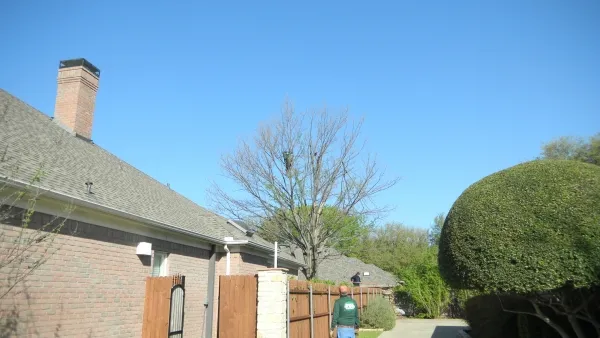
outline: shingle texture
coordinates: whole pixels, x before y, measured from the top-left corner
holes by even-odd
[[[270,243],[257,236],[247,237],[242,231],[227,223],[226,219],[198,205],[130,165],[93,143],[76,137],[62,128],[49,117],[16,98],[0,88],[0,177],[28,182],[39,172],[43,173],[43,178],[39,186],[81,200],[86,201],[175,227],[217,240],[221,240],[225,237],[233,237],[237,239],[246,239],[253,243],[270,247]],[[91,181],[93,194],[88,193],[85,185],[86,181]],[[285,254],[283,258],[294,260],[291,256]]]

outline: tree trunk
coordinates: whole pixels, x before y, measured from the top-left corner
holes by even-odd
[[[558,332],[561,337],[562,338],[571,338],[567,332],[559,325],[551,321],[541,310],[538,304],[533,300],[529,300],[535,310],[535,316],[536,316],[541,319]]]
[[[573,315],[568,315],[568,319],[575,333],[578,338],[586,338],[586,336],[582,329],[578,319]]]
[[[517,317],[518,332],[519,338],[530,338],[529,330],[529,326],[528,315],[524,314],[518,314]]]
[[[305,259],[305,263],[307,267],[303,269],[305,275],[307,280],[310,280],[315,278],[316,277],[317,267],[317,262],[315,253],[313,248],[309,248],[304,254]]]
[[[310,259],[311,257],[311,259],[309,263],[310,264],[311,272],[311,279],[316,278],[317,276],[317,267],[318,269],[317,262],[317,257],[316,248],[314,245],[311,249]]]

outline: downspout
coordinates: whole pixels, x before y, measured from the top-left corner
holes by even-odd
[[[207,338],[212,338],[213,324],[214,305],[215,295],[215,275],[216,271],[215,267],[216,261],[216,246],[211,244],[211,249],[210,253],[208,271],[208,287],[207,298],[205,302],[206,312],[205,330],[204,337]]]
[[[276,241],[274,244],[274,268],[277,268],[278,266],[278,244]]]
[[[229,276],[230,274],[230,251],[227,245],[225,245],[224,248],[227,254],[226,255],[226,275]]]

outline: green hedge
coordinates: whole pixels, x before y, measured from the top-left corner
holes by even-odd
[[[447,217],[441,233],[439,260],[440,271],[445,280],[454,288],[505,292],[526,293],[554,289],[570,283],[574,287],[586,286],[597,282],[600,274],[600,182],[600,167],[575,161],[553,160],[538,160],[518,165],[485,177],[465,190],[452,207]]]
[[[396,315],[392,304],[387,300],[380,296],[376,296],[374,299],[370,300],[369,304],[360,316],[361,327],[366,328],[390,330],[396,325]]]

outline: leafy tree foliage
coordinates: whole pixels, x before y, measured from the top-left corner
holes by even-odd
[[[398,223],[392,223],[384,226],[375,228],[370,234],[362,238],[358,251],[357,257],[367,263],[373,264],[387,271],[397,274],[404,268],[415,262],[423,260],[423,256],[427,253],[428,243],[428,234],[426,229],[416,228],[410,228]]]
[[[572,137],[561,137],[545,144],[542,148],[542,158],[549,159],[556,159],[575,160],[593,164],[600,165],[600,133],[587,139]]]
[[[437,262],[437,247],[429,247],[421,262],[415,262],[402,270],[401,276],[405,284],[400,288],[400,292],[405,293],[411,298],[417,311],[421,317],[428,318],[438,318],[447,310],[451,300],[451,290],[441,277]]]
[[[366,217],[359,215],[345,215],[342,211],[330,206],[325,206],[322,214],[323,226],[329,233],[334,234],[335,238],[330,238],[331,246],[342,254],[355,257],[358,253],[361,239],[368,235],[372,229],[372,224],[367,221]],[[289,211],[282,210],[276,213],[273,217],[266,219],[258,229],[259,235],[265,239],[274,242],[276,241],[283,244],[290,244],[287,236],[282,228],[281,223],[291,216]],[[300,207],[297,212],[303,214],[310,214],[309,207]],[[300,236],[297,230],[293,230],[294,236]]]
[[[438,247],[431,244],[431,232],[423,228],[411,228],[398,223],[391,223],[383,227],[375,228],[371,234],[362,239],[358,256],[364,262],[374,264],[385,270],[393,273],[406,283],[402,286],[398,287],[396,291],[403,308],[413,315],[426,318],[435,318],[443,314],[454,315],[462,312],[463,304],[468,296],[468,292],[453,290],[445,283],[440,274],[437,262]],[[443,214],[439,214],[435,220],[441,229]]]
[[[440,213],[434,218],[434,222],[430,229],[429,238],[430,244],[433,245],[439,245],[439,241],[441,233],[442,228],[445,220],[445,215],[444,213]]]

